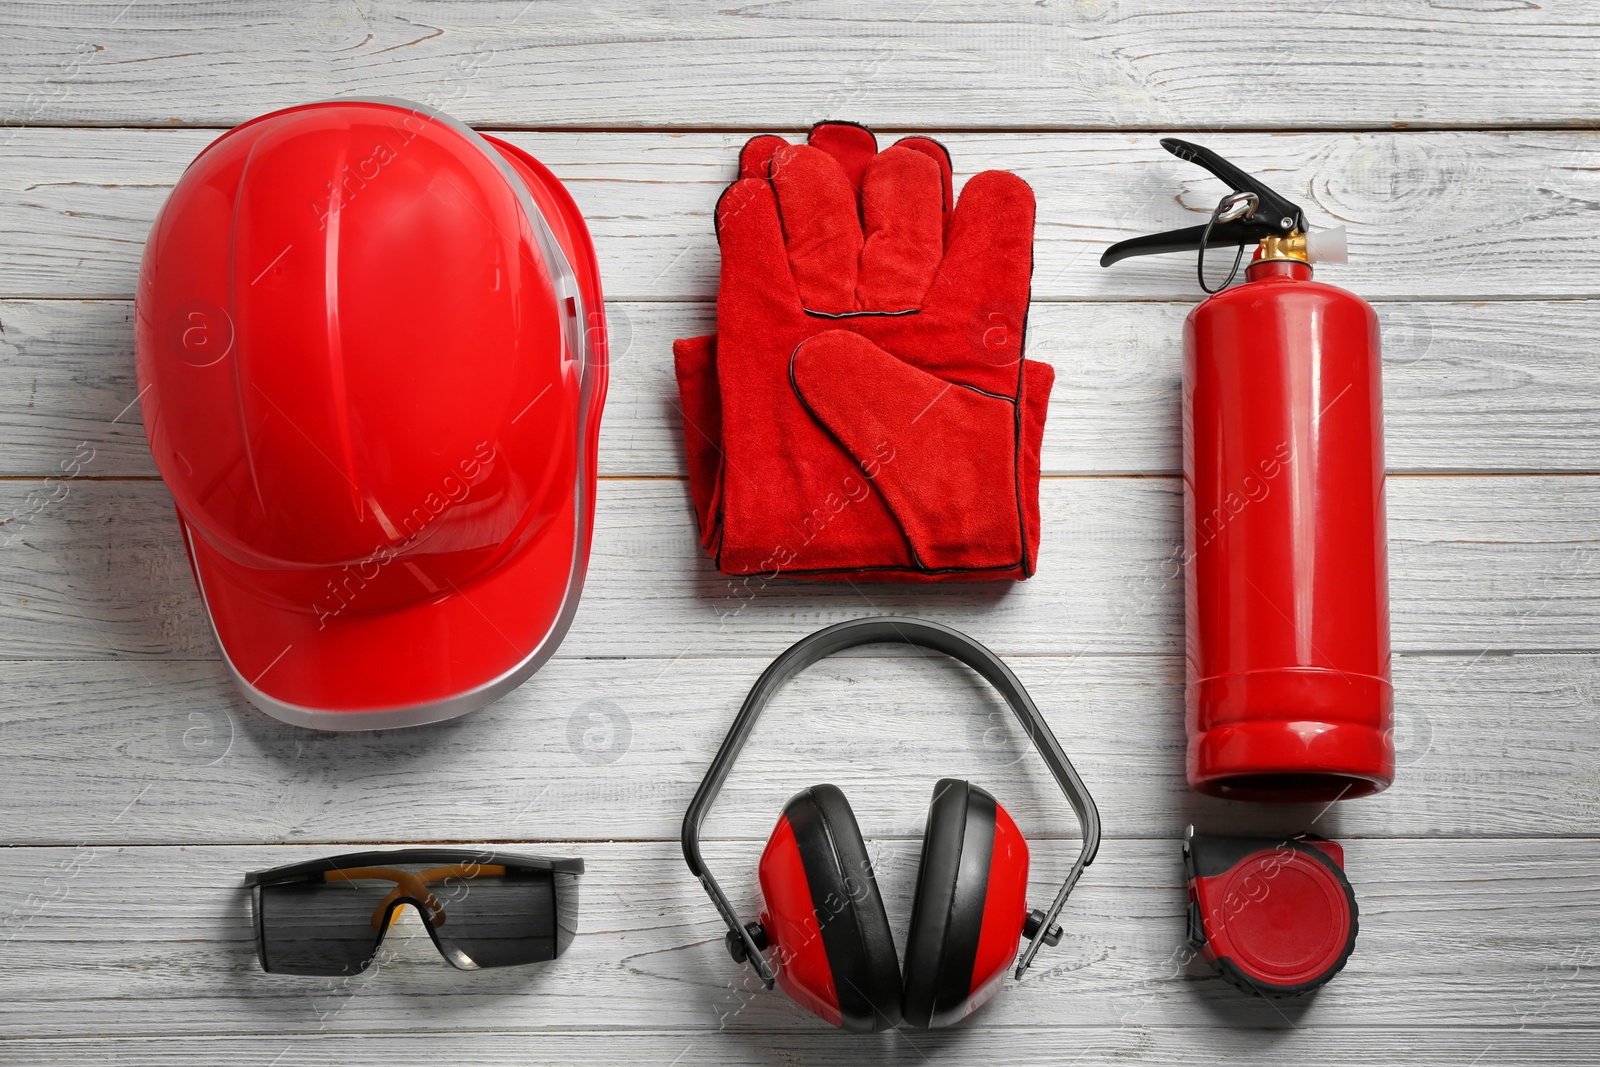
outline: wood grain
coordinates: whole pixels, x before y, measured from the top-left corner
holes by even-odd
[[[80,1032],[85,1016],[105,1021],[100,1034],[273,1034],[468,1029],[555,1030],[582,1028],[674,1030],[684,1039],[719,1026],[728,1034],[815,1033],[820,1025],[783,996],[749,990],[721,944],[725,929],[672,842],[539,843],[540,852],[583,854],[586,862],[578,936],[569,953],[549,965],[462,973],[449,970],[418,925],[397,927],[394,953],[354,981],[262,974],[255,961],[249,901],[239,882],[244,871],[340,851],[329,847],[218,847],[10,849],[0,879],[9,900],[34,891],[48,896],[14,932],[0,980],[0,1028],[10,1037]],[[1020,982],[1013,980],[975,1021],[985,1027],[1054,1027],[1066,1042],[1084,1027],[1217,1025],[1288,1032],[1291,1027],[1561,1027],[1585,1025],[1600,1003],[1590,931],[1600,919],[1600,840],[1348,841],[1345,867],[1362,900],[1360,940],[1346,970],[1307,1004],[1278,1005],[1240,995],[1197,965],[1190,976],[1182,947],[1185,899],[1177,840],[1108,840],[1067,906],[1065,938]],[[868,842],[892,924],[905,930],[921,836]],[[754,915],[756,842],[711,845],[706,856],[739,906]],[[1030,895],[1048,895],[1076,851],[1069,842],[1034,848]]]
[[[1600,922],[1600,373],[1591,350],[1600,325],[1600,28],[1582,0],[1413,4],[1180,0],[768,2],[728,6],[689,0],[371,0],[339,4],[85,0],[0,6],[0,770],[0,1063],[130,1064],[895,1064],[1588,1065],[1600,1061],[1594,930]],[[223,675],[141,427],[131,356],[131,299],[147,231],[185,165],[226,127],[277,107],[340,94],[408,96],[506,135],[550,165],[578,200],[596,240],[615,346],[593,562],[578,620],[556,659],[509,697],[460,721],[411,731],[333,736],[284,727],[243,704]],[[684,483],[669,341],[711,328],[719,262],[709,215],[746,137],[831,117],[940,137],[963,177],[990,167],[1016,171],[1039,198],[1029,350],[1058,369],[1046,438],[1042,572],[1022,586],[908,587],[729,582],[698,554]],[[994,646],[1032,690],[1099,800],[1108,838],[1066,913],[1067,939],[965,1028],[861,1038],[828,1032],[778,994],[751,994],[720,946],[721,926],[678,855],[677,823],[742,694],[771,655],[822,624],[884,610],[944,619]],[[1188,793],[1183,780],[1178,382],[1181,319],[1199,296],[1187,255],[1097,266],[1111,241],[1205,220],[1222,185],[1157,147],[1169,130],[1215,148],[1304,206],[1313,224],[1349,227],[1352,263],[1317,274],[1372,299],[1383,321],[1398,781],[1387,793],[1330,810],[1213,803]],[[1075,821],[991,693],[954,663],[873,647],[816,666],[792,682],[758,730],[707,826],[712,865],[753,917],[755,857],[785,796],[824,778],[845,786],[871,842],[894,926],[904,932],[928,790],[940,774],[964,775],[994,790],[1033,840],[1033,899],[1045,899],[1077,851]],[[447,969],[415,923],[401,923],[380,966],[350,983],[263,974],[254,960],[241,872],[371,842],[508,840],[589,860],[578,943],[555,965],[468,973]],[[1177,837],[1190,820],[1210,830],[1319,831],[1344,841],[1361,911],[1361,938],[1348,970],[1313,999],[1274,1005],[1242,998],[1182,956],[1183,904]]]
[[[233,124],[270,109],[338,94],[400,95],[448,107],[470,122],[519,126],[802,127],[829,116],[914,128],[1183,126],[1192,128],[1494,124],[1591,125],[1600,103],[1594,20],[1582,2],[1408,5],[1260,0],[1223,9],[1198,0],[1048,5],[960,0],[749,4],[731,7],[669,0],[638,3],[398,0],[322,8],[312,15],[286,0],[254,4],[243,17],[229,6],[143,0],[64,6],[9,5],[0,21],[1,61],[9,72],[0,111],[7,122],[94,125]]]
[[[683,1032],[609,1029],[529,1033],[487,1029],[399,1034],[299,1034],[269,1037],[188,1037],[19,1039],[4,1043],[8,1061],[18,1067],[88,1061],[112,1067],[182,1067],[228,1063],[252,1067],[337,1064],[353,1067],[388,1067],[402,1061],[445,1062],[470,1067],[511,1063],[551,1065],[669,1064],[674,1056],[706,1067],[807,1064],[816,1067],[856,1067],[865,1062],[893,1067],[992,1063],[998,1056],[1019,1067],[1058,1065],[1067,1054],[1075,1067],[1120,1067],[1132,1061],[1266,1067],[1311,1060],[1328,1067],[1371,1067],[1402,1050],[1413,1067],[1460,1067],[1464,1064],[1543,1067],[1554,1062],[1591,1063],[1600,1053],[1600,1041],[1591,1030],[1562,1028],[1496,1029],[1473,1027],[1235,1028],[1217,1017],[1170,1029],[1138,1024],[1057,1029],[990,1028],[978,1025],[925,1033],[854,1036],[819,1030],[726,1033],[710,1029],[687,1037]]]
[[[1044,530],[1039,573],[1029,582],[925,585],[847,584],[728,578],[699,553],[686,488],[677,479],[601,481],[592,559],[580,609],[558,656],[581,658],[771,655],[811,629],[863,614],[900,613],[931,617],[969,630],[1003,654],[1177,653],[1182,646],[1181,491],[1174,478],[1046,478],[1040,491]],[[1399,477],[1388,481],[1393,646],[1404,652],[1515,650],[1596,651],[1596,621],[1600,616],[1600,478],[1589,476],[1488,477]],[[182,547],[167,492],[161,482],[65,479],[0,482],[0,514],[11,539],[0,551],[0,623],[9,637],[0,659],[209,658],[215,654]]]
[[[0,792],[0,819],[10,843],[43,845],[565,838],[670,840],[762,661],[699,656],[681,659],[557,660],[500,702],[450,724],[379,734],[317,734],[276,723],[243,703],[215,663],[0,663],[0,749],[5,750],[7,788]],[[1176,837],[1187,822],[1293,833],[1313,821],[1333,837],[1591,836],[1600,825],[1600,774],[1596,768],[1600,655],[1494,655],[1400,657],[1395,661],[1397,780],[1387,793],[1327,811],[1314,807],[1225,804],[1195,797],[1185,790],[1181,659],[1144,656],[1018,657],[1011,661],[1095,795],[1108,835]],[[846,788],[867,834],[918,834],[932,784],[941,776],[965,777],[991,789],[1032,839],[1077,837],[1077,822],[1003,704],[975,677],[943,656],[887,655],[833,659],[808,669],[779,695],[745,750],[706,829],[719,837],[763,838],[787,797],[821,780]]]
[[[1375,300],[1593,297],[1600,289],[1600,231],[1587,223],[1600,200],[1600,134],[1581,132],[1218,134],[1204,141],[1303,206],[1315,226],[1346,225],[1350,234],[1350,266],[1330,266],[1320,276]],[[960,177],[986,169],[1011,169],[1033,185],[1038,203],[1033,299],[1196,300],[1193,258],[1186,256],[1148,257],[1104,269],[1097,264],[1104,247],[1125,237],[1204,222],[1225,189],[1218,180],[1162,151],[1152,133],[964,133],[945,136]],[[131,297],[148,228],[181,171],[219,131],[22,129],[6,149],[9,164],[0,178],[0,229],[11,243],[0,265],[0,297]],[[607,292],[615,300],[710,299],[719,263],[710,218],[717,196],[732,178],[743,134],[521,133],[508,137],[540,158],[569,186],[593,234]]]
[[[1384,326],[1385,442],[1389,470],[1397,472],[1600,472],[1600,371],[1590,352],[1600,301],[1507,301],[1503,302],[1383,302],[1376,305]],[[1174,474],[1181,464],[1179,405],[1182,321],[1190,305],[1178,303],[1073,302],[1035,304],[1029,318],[1028,351],[1055,366],[1057,376],[1043,446],[1045,474]],[[84,443],[96,452],[87,477],[155,476],[141,427],[133,372],[131,304],[121,300],[0,300],[0,477],[57,475]],[[660,477],[683,472],[681,429],[670,353],[672,339],[714,330],[714,309],[708,304],[612,302],[608,310],[615,348],[601,441],[602,475]]]

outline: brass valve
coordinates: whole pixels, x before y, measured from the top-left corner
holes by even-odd
[[[1253,262],[1290,261],[1309,263],[1306,234],[1297,230],[1284,235],[1272,235],[1262,238],[1259,243],[1260,253]]]

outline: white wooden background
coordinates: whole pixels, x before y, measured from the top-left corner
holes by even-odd
[[[111,0],[0,5],[0,636],[0,1031],[0,1062],[167,1064],[1227,1063],[1592,1064],[1600,1061],[1600,357],[1600,10],[1579,0],[968,2],[889,3],[356,0],[321,4]],[[512,696],[457,723],[384,735],[322,736],[274,723],[241,703],[224,679],[133,404],[130,301],[147,226],[185,164],[224,128],[277,107],[346,92],[429,102],[527,147],[567,182],[594,229],[610,301],[616,362],[602,441],[598,526],[588,592],[560,656]],[[1350,226],[1352,262],[1322,274],[1373,299],[1383,320],[1400,778],[1387,794],[1334,808],[1314,828],[1345,841],[1361,908],[1361,939],[1347,971],[1308,1004],[1252,1002],[1180,961],[1182,825],[1304,830],[1318,812],[1221,805],[1192,797],[1182,785],[1181,588],[1168,563],[1180,538],[1176,431],[1179,324],[1196,295],[1188,258],[1097,267],[1099,249],[1118,237],[1195,222],[1220,186],[1156,147],[1161,133],[1192,135],[1303,202],[1312,220]],[[835,117],[943,138],[962,173],[1009,167],[1037,189],[1039,223],[1030,354],[1058,369],[1044,451],[1044,540],[1038,577],[1015,588],[776,585],[742,600],[696,550],[682,467],[668,343],[711,323],[716,259],[709,213],[745,138]],[[852,1037],[827,1030],[776,995],[750,995],[720,947],[721,925],[677,854],[679,817],[748,683],[789,641],[826,623],[879,611],[914,613],[958,624],[1006,655],[1050,718],[1101,804],[1108,839],[1065,915],[1067,939],[957,1031]],[[791,791],[823,779],[844,785],[878,851],[893,921],[904,928],[926,794],[939,774],[966,774],[992,788],[1033,839],[1039,899],[1076,852],[1072,819],[992,698],[956,667],[871,649],[810,670],[762,724],[711,825],[713,863],[744,902],[764,834]],[[261,974],[253,958],[242,871],[367,843],[510,841],[589,860],[580,938],[557,964],[470,974],[450,971],[414,925],[366,976],[342,982]]]

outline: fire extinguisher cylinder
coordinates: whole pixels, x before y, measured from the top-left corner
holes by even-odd
[[[1244,284],[1220,292],[1192,310],[1185,327],[1184,442],[1187,774],[1199,792],[1242,799],[1328,801],[1368,795],[1389,786],[1394,775],[1382,436],[1380,343],[1376,314],[1360,296],[1314,280],[1307,262],[1263,259],[1260,249]]]
[[[1331,249],[1330,261],[1342,260],[1343,235],[1309,239],[1302,209],[1199,145],[1163,141],[1174,154],[1201,164],[1233,186],[1206,226],[1136,238],[1107,249],[1103,265],[1132,255],[1256,244],[1243,284],[1220,290],[1189,313],[1184,332],[1183,425],[1185,545],[1187,777],[1192,788],[1210,795],[1248,800],[1324,802],[1367,795],[1385,789],[1394,778],[1379,327],[1373,308],[1352,292],[1314,280],[1310,260]]]

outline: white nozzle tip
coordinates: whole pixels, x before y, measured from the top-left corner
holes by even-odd
[[[1341,226],[1332,228],[1312,231],[1307,234],[1306,252],[1309,262],[1343,264],[1348,262],[1348,249],[1346,229]]]

